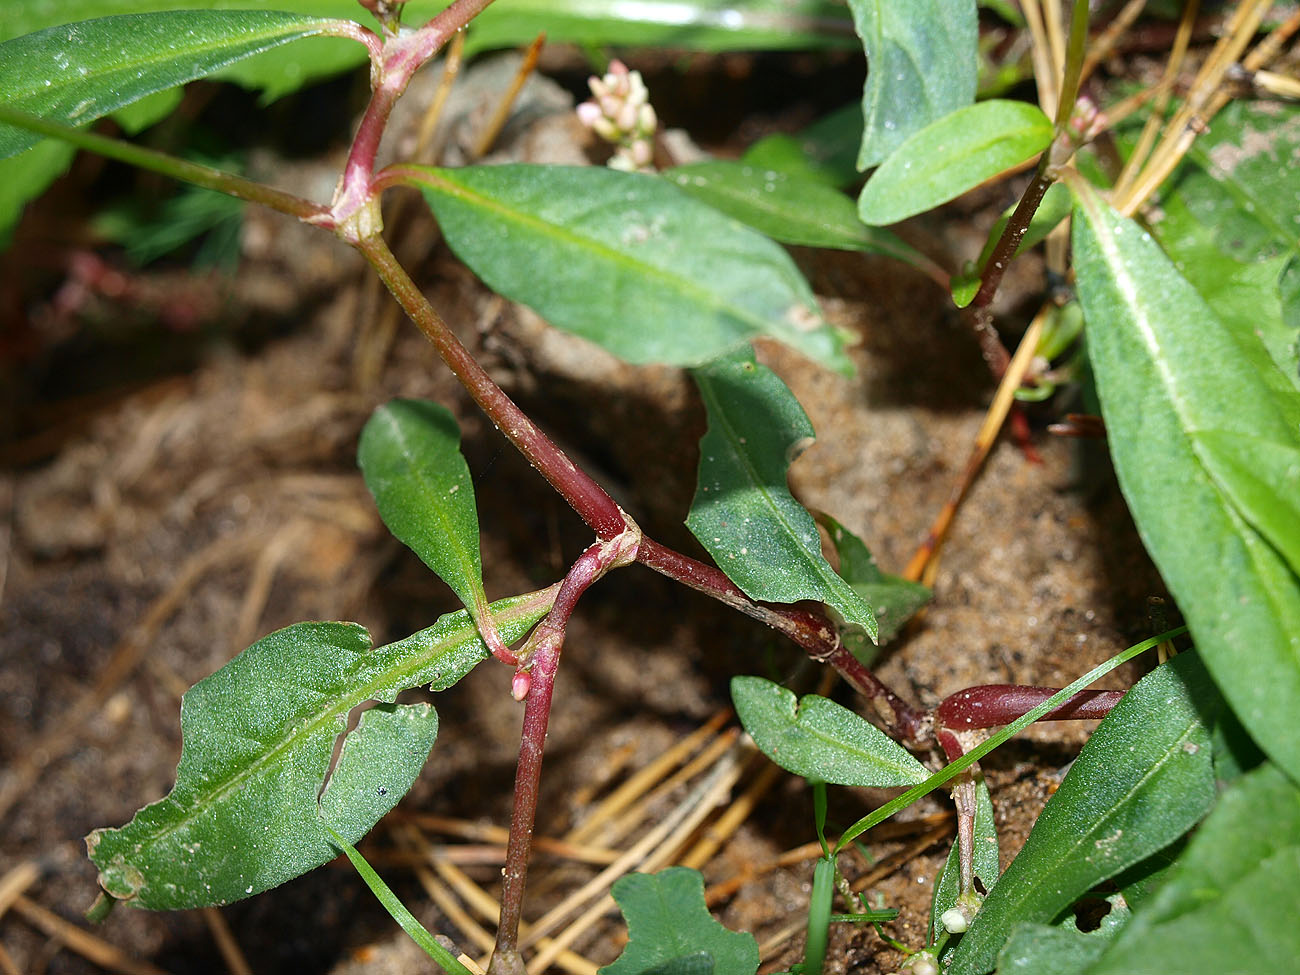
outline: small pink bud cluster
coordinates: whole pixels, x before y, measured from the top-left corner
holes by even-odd
[[[578,118],[599,136],[617,147],[608,165],[612,168],[628,171],[651,171],[653,158],[653,139],[658,122],[655,112],[648,100],[648,91],[639,71],[630,71],[620,60],[614,60],[603,78],[592,76],[588,81],[594,98],[577,106]]]

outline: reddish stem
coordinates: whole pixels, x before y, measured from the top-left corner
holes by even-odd
[[[525,969],[518,950],[518,934],[538,798],[541,767],[556,674],[568,621],[581,595],[610,568],[630,561],[639,539],[634,529],[610,542],[598,542],[587,548],[569,570],[548,615],[539,623],[519,656],[529,664],[530,688],[527,693],[514,793],[514,803],[505,865],[498,932],[489,971],[490,975],[520,975]]]
[[[842,644],[834,625],[824,615],[786,606],[773,606],[757,602],[748,597],[721,571],[668,548],[648,538],[642,538],[636,560],[664,575],[712,597],[774,628],[802,647],[815,660],[831,665],[857,690],[870,700],[887,705],[891,713],[890,730],[897,737],[915,741],[925,718],[885,685]]]
[[[935,710],[936,724],[939,729],[955,732],[1001,726],[1017,719],[1058,692],[1056,688],[1016,685],[986,685],[967,689],[948,696]],[[1086,690],[1074,695],[1059,706],[1047,712],[1040,720],[1071,720],[1104,718],[1126,692],[1110,690]]]

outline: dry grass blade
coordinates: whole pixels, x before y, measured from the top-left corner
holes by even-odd
[[[509,87],[502,97],[491,119],[479,136],[473,148],[472,157],[477,160],[488,153],[503,129],[518,96],[536,66],[540,51],[545,41],[545,32],[538,35],[526,50],[523,60]]]
[[[13,910],[34,926],[69,949],[102,968],[125,975],[167,975],[164,971],[148,963],[135,960],[115,946],[75,925],[25,897],[20,896],[13,902]]]
[[[741,762],[722,763],[697,791],[698,800],[676,829],[659,844],[658,849],[646,856],[637,866],[644,872],[653,872],[671,863],[676,852],[719,804],[725,803],[742,771]],[[569,947],[616,906],[612,897],[607,895],[601,898],[554,938],[551,944],[543,947],[528,963],[528,971],[534,975],[544,972],[555,960],[559,952]]]
[[[983,464],[1014,401],[1014,395],[1033,359],[1049,308],[1045,305],[1028,327],[1002,379],[978,433],[964,469],[949,498],[933,522],[925,540],[910,561],[902,574],[906,579],[931,585],[937,572],[938,554],[957,510]]]
[[[926,833],[912,843],[877,862],[867,873],[853,881],[851,888],[856,894],[878,883],[933,845],[952,835],[954,826],[951,822],[947,822]]]
[[[201,914],[231,975],[253,975],[253,971],[234,936],[223,914],[217,908],[204,908]]]
[[[592,899],[607,891],[614,881],[637,866],[644,866],[651,861],[653,851],[679,832],[683,823],[692,822],[692,831],[718,803],[719,782],[725,783],[728,791],[738,777],[740,764],[731,752],[727,757],[717,763],[713,772],[692,790],[683,800],[615,861],[532,925],[529,934],[520,940],[521,949],[536,943],[540,937],[550,933]]]
[[[1128,0],[1099,36],[1091,41],[1082,66],[1080,81],[1086,80],[1098,64],[1111,54],[1121,37],[1136,20],[1146,6],[1146,0]],[[1198,4],[1194,1],[1187,6],[1194,8]],[[1191,17],[1194,22],[1194,12]]]
[[[0,971],[5,975],[22,975],[12,957],[0,942]]]
[[[0,880],[0,918],[6,913],[18,898],[26,892],[39,877],[41,872],[39,867],[34,861],[24,861],[11,868]]]
[[[705,724],[670,748],[612,792],[583,822],[569,832],[565,839],[569,843],[582,844],[590,841],[604,823],[608,822],[654,787],[664,776],[716,734],[732,715],[729,707],[713,715]]]
[[[410,822],[423,830],[487,842],[501,849],[503,859],[509,831],[503,827],[448,817],[418,813],[404,814],[399,811],[394,818]],[[607,847],[572,843],[565,840],[539,836],[532,839],[534,852],[545,853],[564,859],[600,865],[611,863],[620,855],[619,851]],[[455,847],[432,847],[438,857],[456,862]]]

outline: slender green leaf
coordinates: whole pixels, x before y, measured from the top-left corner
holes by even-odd
[[[469,969],[437,941],[420,923],[363,857],[358,850],[325,822],[324,827],[335,846],[342,850],[372,892],[388,912],[411,938],[449,975],[470,975]]]
[[[523,45],[544,31],[549,41],[594,46],[668,47],[703,51],[848,47],[854,46],[851,23],[842,5],[829,0],[638,0],[634,3],[612,3],[607,0],[498,0],[471,24],[466,51]]]
[[[183,746],[175,787],[167,797],[144,808],[122,829],[98,829],[86,839],[90,856],[100,870],[100,884],[113,896],[150,909],[177,909],[226,903],[274,887],[333,858],[336,854],[317,814],[317,796],[329,768],[332,750],[351,709],[372,700],[391,704],[401,690],[427,683],[437,691],[452,684],[488,655],[467,613],[454,613],[402,641],[374,650],[364,627],[349,623],[301,623],[265,636],[185,694],[181,711]],[[355,842],[408,791],[424,762],[437,724],[432,712],[376,707],[346,741],[336,771],[319,802],[348,842]],[[517,639],[548,610],[553,591],[493,603],[495,621],[507,639]]]
[[[504,165],[447,170],[421,167],[418,181],[453,250],[494,290],[534,308],[555,326],[588,338],[628,361],[696,365],[763,334],[781,339],[816,360],[846,373],[853,369],[842,349],[843,337],[825,322],[805,280],[782,248],[755,231],[690,198],[661,178],[592,167]]]
[[[842,189],[858,181],[856,159],[863,132],[863,119],[860,104],[856,102],[832,112],[793,136],[782,133],[776,133],[758,140],[743,154],[741,162],[759,169],[775,169]]]
[[[91,18],[170,11],[182,6],[189,10],[246,11],[253,7],[315,17],[362,20],[373,28],[377,23],[353,0],[167,0],[4,0],[4,17],[0,18],[0,41],[52,27]],[[295,44],[259,54],[222,68],[216,76],[264,93],[267,100],[273,100],[312,81],[363,64],[368,57],[364,48],[353,41],[332,37],[309,37]],[[446,6],[445,0],[411,0],[404,9],[407,23],[421,23]],[[146,124],[159,120],[165,112],[150,116]]]
[[[995,813],[988,787],[983,775],[979,774],[976,780],[976,814],[974,824],[973,864],[975,876],[987,891],[993,888],[1000,874],[999,844],[996,829]],[[944,930],[941,920],[943,914],[955,906],[960,892],[960,853],[958,843],[954,840],[950,853],[934,886],[931,909],[930,939],[933,944]]]
[[[297,39],[330,32],[337,23],[323,18],[266,11],[199,11],[189,10],[108,17],[49,28],[0,43],[0,63],[7,66],[0,78],[0,98],[13,108],[68,125],[84,124],[144,97],[206,75],[239,60]],[[0,158],[15,155],[41,141],[39,136],[14,127],[0,125]]]
[[[869,180],[858,201],[861,220],[871,225],[889,225],[930,209],[956,197],[1005,170],[1033,158],[1050,144],[1053,124],[1036,106],[1021,102],[994,100],[971,105],[943,116],[909,137]]]
[[[853,824],[843,833],[835,846],[835,852],[840,852],[862,834],[951,780],[995,749],[1080,691],[1086,688],[1122,664],[1166,641],[1185,633],[1186,627],[1180,627],[1141,642],[1118,653],[1068,685],[955,760],[931,775],[927,779],[879,807]]]
[[[1094,966],[1087,970],[1090,975],[1161,975],[1172,972],[1226,972],[1263,975],[1291,970],[1300,951],[1300,930],[1294,922],[1300,911],[1300,789],[1275,766],[1266,765],[1237,779],[1196,834],[1158,893],[1136,911],[1132,921]]]
[[[1277,549],[1295,573],[1300,573],[1300,438],[1286,444],[1236,431],[1230,433],[1219,430],[1195,430],[1191,435],[1195,450],[1220,488],[1253,527]]]
[[[1186,618],[1208,669],[1244,725],[1268,755],[1293,774],[1300,774],[1300,738],[1277,733],[1290,719],[1300,695],[1300,582],[1276,549],[1262,537],[1210,474],[1194,432],[1208,430],[1293,446],[1297,442],[1296,413],[1300,400],[1253,337],[1226,327],[1147,235],[1106,206],[1089,188],[1079,188],[1074,234],[1078,291],[1087,322],[1088,347],[1118,479],[1145,544]]]
[[[836,863],[834,857],[822,857],[815,865],[807,923],[803,971],[804,975],[821,975],[827,949],[831,908],[833,900]]]
[[[1208,724],[1202,702],[1214,694],[1195,654],[1182,654],[1141,680],[1120,702],[1092,736],[1059,789],[1048,802],[1020,853],[995,885],[953,954],[950,975],[991,972],[1013,925],[1023,922],[1049,922],[1089,889],[1177,839],[1202,817],[1215,798]]]
[[[811,179],[731,161],[711,161],[683,165],[666,171],[663,175],[689,194],[778,241],[788,244],[867,252],[912,263],[922,259],[919,254],[890,231],[866,226],[859,220],[852,200],[837,190]]]
[[[797,702],[794,693],[760,677],[738,676],[731,680],[732,698],[742,724],[761,751],[783,768],[813,781],[841,785],[880,787],[910,786],[924,781],[930,773],[914,757],[883,732],[853,712],[823,697],[808,694]]]
[[[849,0],[857,32],[862,41],[869,65],[862,105],[865,128],[857,163],[859,170],[870,169],[890,157],[910,135],[936,120],[971,103],[976,92],[978,27],[975,0]]]
[[[1247,263],[1230,256],[1220,247],[1221,235],[1218,228],[1197,222],[1180,196],[1174,194],[1161,202],[1161,219],[1153,225],[1158,240],[1179,271],[1209,305],[1226,328],[1250,348],[1261,343],[1276,368],[1259,370],[1262,378],[1271,385],[1287,391],[1300,389],[1300,322],[1289,319],[1284,290],[1288,280],[1287,269],[1292,261],[1300,261],[1300,257],[1277,256]]]
[[[641,975],[653,970],[685,975],[699,971],[700,959],[685,960],[703,952],[711,956],[715,975],[755,975],[759,962],[757,943],[751,934],[731,932],[712,918],[705,903],[703,879],[697,871],[682,867],[672,867],[653,874],[634,873],[620,878],[610,891],[628,923],[629,943],[616,961],[600,969],[600,975]],[[662,967],[675,962],[672,968]]]
[[[864,543],[851,532],[829,515],[821,514],[817,517],[826,527],[840,560],[839,573],[872,609],[878,623],[878,640],[881,645],[892,639],[932,596],[931,590],[921,584],[881,571]],[[862,662],[869,664],[878,652],[878,647],[863,640],[852,641],[853,634],[846,634],[846,642]]]
[[[455,592],[480,628],[491,623],[483,584],[477,513],[470,471],[460,449],[460,431],[452,412],[434,402],[397,399],[376,409],[361,433],[357,458],[365,480],[388,530],[417,554]]]
[[[812,440],[813,428],[791,392],[772,371],[756,362],[748,347],[693,373],[709,416],[709,427],[701,442],[701,459],[697,491],[686,524],[731,580],[752,598],[786,603],[806,599],[821,600],[850,627],[858,627],[874,640],[878,630],[869,606],[831,567],[821,555],[819,534],[812,516],[791,496],[786,481],[787,469],[796,452]]]

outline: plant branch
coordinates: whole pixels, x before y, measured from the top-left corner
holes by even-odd
[[[311,222],[317,222],[329,213],[325,206],[237,175],[181,159],[147,148],[34,116],[0,103],[0,123],[11,125],[48,137],[59,139],[81,149],[195,185],[227,194]]]
[[[409,316],[433,344],[439,355],[483,411],[596,533],[603,540],[615,538],[627,529],[630,521],[609,495],[588,475],[577,467],[492,380],[437,313],[379,236],[375,235],[355,243]]]
[[[923,715],[887,687],[842,644],[835,627],[824,615],[788,606],[776,606],[758,602],[745,595],[722,571],[666,547],[643,536],[636,559],[648,567],[691,588],[710,596],[776,629],[801,647],[815,660],[832,666],[857,690],[871,701],[887,705],[889,712],[883,715],[895,737],[914,740],[922,727]]]
[[[641,537],[634,526],[612,540],[597,542],[587,548],[569,569],[548,615],[539,623],[519,655],[530,673],[525,687],[526,699],[514,793],[514,803],[504,871],[500,916],[495,947],[489,969],[490,975],[521,975],[525,970],[519,951],[519,926],[538,797],[541,767],[556,674],[569,619],[581,595],[611,568],[629,563],[634,557]]]

